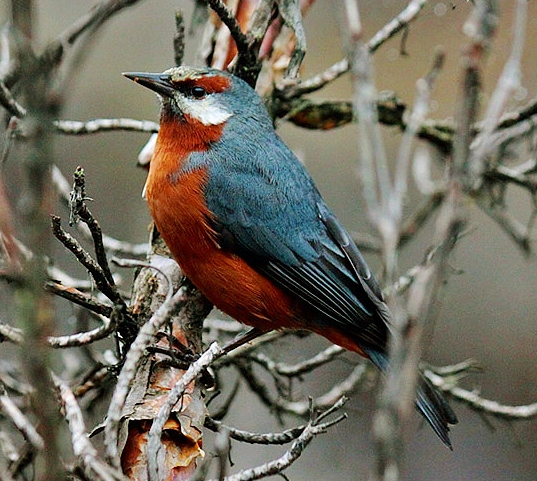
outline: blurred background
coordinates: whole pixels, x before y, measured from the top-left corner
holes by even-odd
[[[450,277],[438,301],[438,315],[425,352],[426,360],[437,365],[451,364],[471,357],[479,361],[485,370],[466,379],[463,386],[476,389],[485,397],[506,404],[527,404],[537,401],[537,267],[534,256],[526,256],[492,220],[468,202],[470,213],[469,233],[457,244],[450,265],[461,272]],[[122,71],[162,71],[173,64],[174,11],[182,9],[188,24],[192,10],[191,1],[145,0],[112,19],[98,35],[65,92],[67,101],[61,118],[77,120],[117,117],[157,120],[158,104],[155,96],[122,77]],[[435,481],[467,480],[486,481],[506,480],[517,481],[537,479],[537,426],[535,421],[508,422],[482,417],[459,403],[452,403],[461,423],[452,429],[453,452],[448,451],[417,418],[408,433],[404,479]],[[56,146],[56,163],[69,179],[77,165],[85,167],[88,195],[95,199],[90,206],[107,234],[133,242],[145,242],[150,219],[141,194],[146,172],[136,166],[137,155],[149,137],[139,133],[117,132],[78,137],[58,136]],[[416,80],[429,70],[437,45],[445,48],[447,60],[434,88],[429,116],[437,120],[453,117],[460,85],[461,53],[468,40],[461,31],[472,4],[462,0],[449,2],[430,1],[408,31],[405,56],[400,54],[400,35],[384,44],[374,55],[377,90],[392,90],[407,103],[412,104]],[[357,129],[353,125],[326,132],[306,131],[282,122],[278,131],[306,165],[328,203],[349,230],[374,235],[364,208],[357,171]],[[370,433],[375,391],[356,394],[346,406],[349,418],[315,439],[299,461],[284,473],[291,480],[366,480],[374,468],[374,451]],[[338,21],[338,1],[316,0],[304,22],[309,46],[302,72],[303,79],[324,70],[344,56]],[[92,6],[85,0],[41,0],[37,2],[38,43],[45,45]],[[515,1],[500,1],[501,17],[494,43],[486,61],[483,105],[492,91],[510,50]],[[527,38],[522,65],[522,86],[517,92],[511,107],[527,103],[537,93],[537,35],[537,5],[530,1],[527,22]],[[241,429],[264,432],[283,429],[245,388],[239,394],[240,409],[236,409],[225,422]],[[406,1],[360,1],[365,40],[401,11]],[[318,377],[297,388],[300,393],[314,396],[323,392],[335,378],[344,378],[357,358],[349,355],[321,371]],[[256,465],[281,455],[283,447],[255,447],[235,443],[231,454],[235,470]],[[296,360],[328,345],[321,339],[310,336],[303,340],[281,341],[272,354],[280,360]],[[430,245],[433,225],[432,221],[400,254],[400,272],[420,262]],[[530,197],[514,188],[507,196],[518,218],[525,223],[533,211]],[[351,99],[350,79],[345,76],[315,95],[320,98]],[[395,129],[384,128],[383,133],[390,159],[395,157],[401,136]],[[16,198],[19,170],[12,159],[4,168],[11,195]],[[199,37],[187,37],[186,63],[200,63],[196,55]],[[407,203],[408,213],[414,209],[421,196],[410,193]],[[1,23],[10,16],[6,5],[0,4]],[[368,260],[375,269],[380,269],[377,257],[367,254]],[[289,427],[298,421],[286,418]],[[66,213],[57,205],[58,212],[65,218]],[[297,344],[304,352],[297,356]],[[210,451],[210,437],[204,446]]]

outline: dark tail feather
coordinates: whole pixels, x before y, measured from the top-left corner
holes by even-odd
[[[456,415],[440,391],[430,383],[431,382],[420,373],[418,384],[415,404],[417,409],[422,415],[445,445],[451,449],[453,448],[449,437],[449,425],[458,423]],[[388,370],[388,360],[386,354],[377,351],[367,350],[367,353],[373,363],[383,371]]]
[[[449,436],[449,424],[456,424],[458,421],[454,412],[440,391],[435,387],[420,372],[420,378],[418,383],[416,401],[416,406],[418,410],[427,421],[438,436],[446,446],[452,449],[451,442]]]

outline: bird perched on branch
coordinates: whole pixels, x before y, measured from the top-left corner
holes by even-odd
[[[215,306],[235,319],[253,327],[255,334],[281,328],[310,330],[345,348],[368,358],[383,371],[388,369],[387,345],[390,326],[390,314],[378,284],[350,236],[327,206],[304,167],[277,134],[261,99],[247,83],[228,73],[213,69],[182,66],[159,73],[124,73],[127,77],[157,93],[161,101],[160,128],[151,162],[145,190],[150,211],[156,226],[184,273]],[[456,423],[456,416],[438,391],[421,376],[417,391],[416,406],[443,442],[450,447],[449,424]]]

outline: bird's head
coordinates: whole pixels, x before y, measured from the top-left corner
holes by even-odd
[[[212,126],[221,125],[228,121],[233,115],[240,114],[253,107],[257,108],[261,103],[259,97],[245,82],[230,74],[216,69],[179,66],[160,73],[128,72],[122,75],[159,94],[162,104],[162,115],[169,120],[200,123],[205,126]]]

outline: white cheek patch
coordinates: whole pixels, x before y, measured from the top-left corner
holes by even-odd
[[[215,98],[210,95],[202,99],[197,99],[181,96],[176,96],[176,101],[180,110],[185,114],[190,116],[205,125],[220,125],[230,118],[233,114],[219,104]]]

